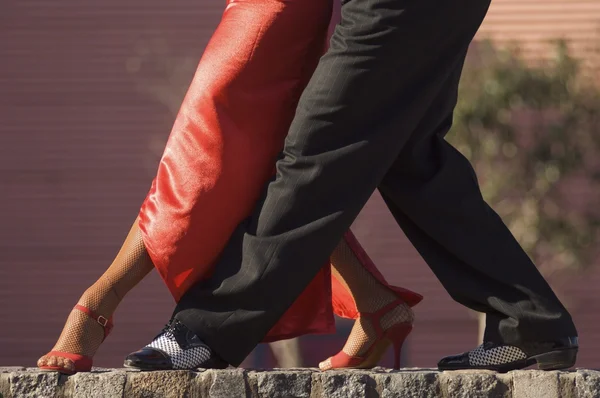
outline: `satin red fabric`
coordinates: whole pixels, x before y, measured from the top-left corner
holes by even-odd
[[[271,176],[301,93],[311,76],[324,49],[331,15],[331,4],[324,0],[230,0],[222,19],[207,47],[176,119],[155,179],[140,212],[140,226],[147,249],[158,271],[176,300],[196,281],[210,276],[215,261],[238,224],[249,216],[265,184]],[[329,333],[334,331],[333,313],[354,319],[358,313],[352,297],[332,275],[327,263],[269,334],[266,341],[289,338],[308,333]],[[345,238],[366,267],[383,282],[387,284],[350,232]],[[422,296],[400,288],[394,288],[412,306],[421,300]]]

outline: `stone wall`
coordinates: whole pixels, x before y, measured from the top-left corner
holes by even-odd
[[[92,398],[96,397],[109,398],[152,398],[157,397],[172,398],[199,397],[222,398],[250,397],[287,398],[295,397],[318,398],[322,397],[341,398],[455,398],[499,397],[504,398],[587,398],[600,397],[600,372],[587,370],[563,372],[519,371],[502,374],[490,372],[441,372],[424,369],[405,369],[399,372],[380,369],[369,371],[346,371],[322,373],[309,369],[256,371],[236,369],[198,372],[179,371],[163,372],[142,372],[119,369],[98,369],[91,373],[83,373],[68,377],[49,372],[40,372],[35,369],[15,368],[0,368],[0,398],[42,397],[47,398]]]

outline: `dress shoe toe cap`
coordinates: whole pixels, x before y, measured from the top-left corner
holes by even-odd
[[[128,367],[137,368],[144,370],[168,370],[173,369],[173,365],[169,356],[161,350],[149,347],[145,347],[140,350],[130,354],[125,358],[124,366]]]
[[[468,356],[465,352],[465,354],[453,355],[445,357],[440,360],[438,364],[438,369],[445,370],[462,369],[470,365]]]

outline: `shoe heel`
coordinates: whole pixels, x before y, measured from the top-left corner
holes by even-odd
[[[404,342],[406,338],[412,330],[412,325],[403,324],[390,328],[386,333],[388,340],[392,342],[394,350],[394,370],[399,370],[400,366],[401,350]]]
[[[578,348],[569,349],[554,351],[538,355],[534,357],[537,362],[539,370],[559,370],[569,368],[575,365],[577,356]]]
[[[399,370],[400,368],[401,349],[402,349],[403,342],[398,341],[394,341],[394,365],[393,369],[395,370]]]

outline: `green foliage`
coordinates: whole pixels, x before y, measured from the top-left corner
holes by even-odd
[[[496,49],[487,41],[472,50],[465,66],[453,126],[449,139],[473,164],[477,171],[485,198],[503,218],[517,238],[544,272],[550,272],[568,267],[572,269],[585,266],[593,252],[600,225],[600,212],[595,210],[600,179],[600,91],[585,76],[577,61],[570,57],[564,43],[557,43],[554,59],[540,66],[529,65],[513,51]]]

